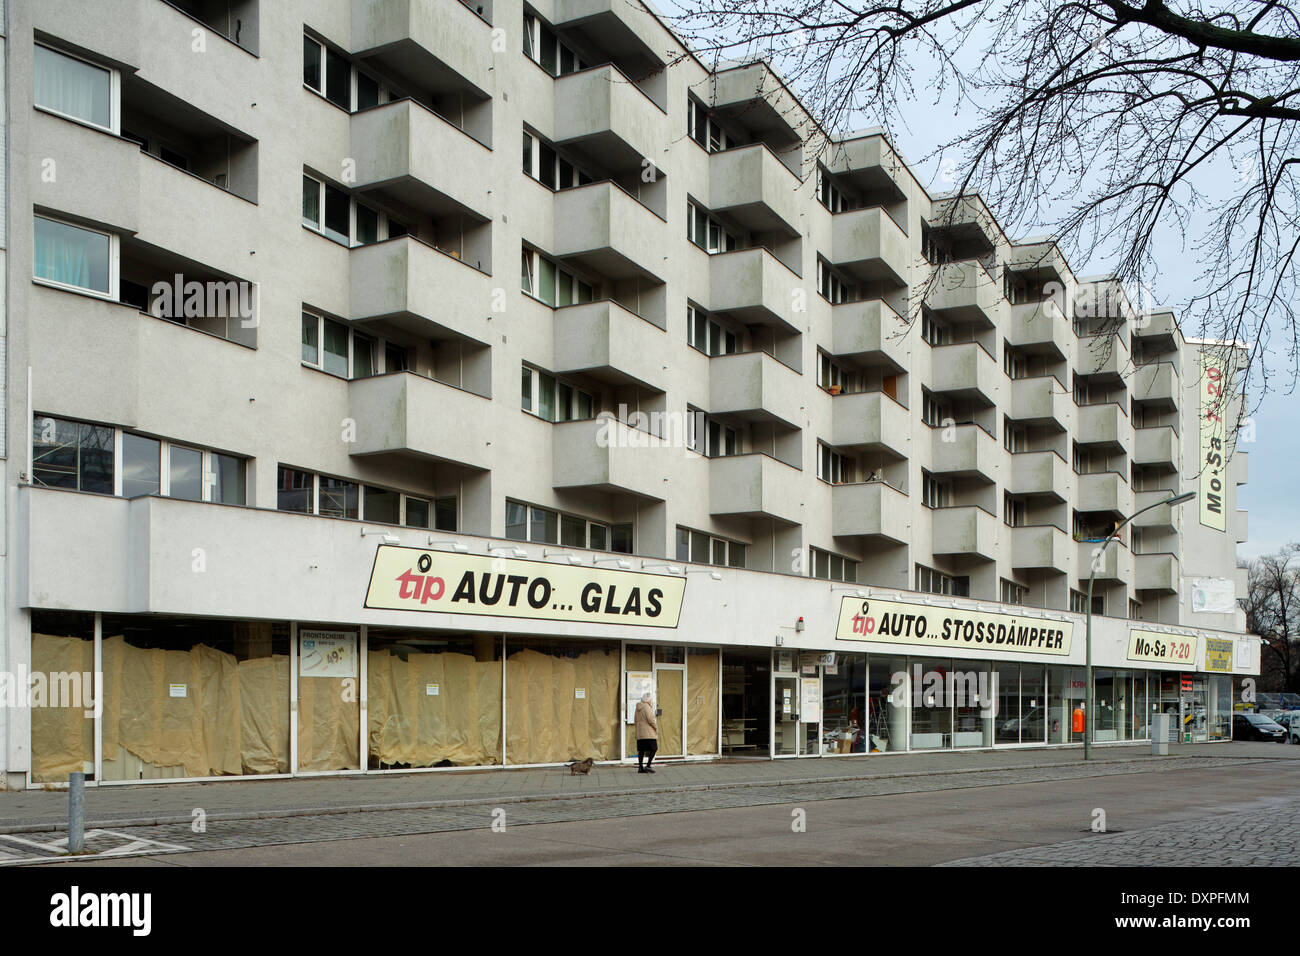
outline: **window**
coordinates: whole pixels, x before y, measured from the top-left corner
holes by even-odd
[[[1129,613],[1128,615],[1130,620],[1138,620],[1141,616],[1141,603],[1131,598],[1128,603],[1129,607]]]
[[[511,540],[555,544],[572,547],[628,553],[633,553],[631,523],[609,524],[507,500],[506,505],[506,537]]]
[[[429,529],[429,500],[394,491],[280,465],[277,474],[277,510],[344,518]],[[436,530],[456,531],[456,497],[435,499]]]
[[[588,65],[574,49],[559,39],[552,29],[533,13],[523,13],[523,54],[553,76],[559,76],[586,69]]]
[[[679,526],[677,530],[676,561],[686,563],[694,563],[745,568],[746,545],[735,541],[710,535],[706,533]]]
[[[530,366],[524,365],[521,372],[521,409],[551,422],[559,422],[593,418],[597,409],[597,401],[593,394],[571,383],[564,381]]]
[[[593,178],[567,158],[559,154],[554,148],[538,137],[525,130],[523,134],[522,168],[525,174],[553,190],[559,190],[593,183]]]
[[[923,471],[923,502],[924,506],[932,509],[949,507],[951,502],[951,486],[949,482],[937,479],[928,472]]]
[[[827,263],[822,258],[818,257],[817,262],[817,284],[819,294],[833,305],[853,300],[857,289],[849,283]]]
[[[824,207],[834,214],[853,208],[842,192],[836,185],[832,176],[824,167],[819,166],[817,170],[818,176],[818,197]]]
[[[114,133],[118,132],[118,72],[38,44],[34,51],[34,77],[33,102],[37,107]]]
[[[323,95],[326,99],[345,110],[351,112],[352,102],[352,72],[350,62],[343,56],[309,35],[304,34],[303,45],[304,56],[303,77],[304,85]]]
[[[405,367],[405,353],[400,346],[385,344],[382,349],[379,341],[354,330],[344,323],[307,311],[302,312],[301,360],[304,364],[343,378],[357,379],[373,376],[385,371],[402,371]],[[386,364],[384,370],[380,368],[381,355]]]
[[[1024,498],[1017,497],[1009,493],[1004,493],[1004,524],[1013,527],[1020,527],[1026,524],[1026,502]]]
[[[594,301],[594,287],[558,265],[551,259],[528,247],[523,247],[521,255],[521,290],[551,307],[560,307]]]
[[[1004,372],[1010,379],[1021,379],[1027,377],[1028,369],[1026,356],[1017,352],[1009,346],[1004,344]]]
[[[809,576],[827,580],[856,583],[858,575],[858,562],[814,547],[809,550]]]
[[[922,416],[924,423],[932,427],[944,427],[946,422],[951,421],[952,417],[950,407],[945,403],[937,399],[927,390],[923,390]]]
[[[33,424],[33,474],[31,478],[33,485],[107,494],[114,494],[114,430],[107,427],[38,416]]]
[[[688,94],[688,136],[708,152],[716,152],[732,148],[738,144],[737,140],[710,117],[707,108],[698,100]]]
[[[917,564],[916,568],[916,590],[920,592],[969,597],[969,576],[950,576],[933,569]]]
[[[354,200],[346,191],[304,173],[302,181],[302,224],[337,242],[351,246],[368,244],[409,234],[407,226],[387,213]]]
[[[741,446],[739,432],[733,427],[711,419],[706,416],[707,434],[706,456],[711,457],[723,457],[741,454]]]
[[[844,392],[855,392],[860,390],[858,375],[830,358],[827,354],[818,350],[818,382],[823,389]]]
[[[323,516],[355,519],[360,517],[360,484],[342,479],[325,476],[318,476],[317,501],[317,513]]]
[[[1019,453],[1025,451],[1027,447],[1027,427],[1014,424],[1011,419],[1004,417],[1003,428],[1003,437],[1005,450],[1012,453]]]
[[[1087,598],[1084,591],[1070,589],[1070,610],[1075,613],[1084,614],[1087,608]],[[1097,615],[1105,615],[1105,596],[1094,594],[1092,604],[1092,614]]]
[[[718,220],[712,217],[707,210],[688,199],[687,238],[693,243],[710,254],[734,250],[740,248],[740,238]]]
[[[161,493],[161,446],[158,440],[134,434],[127,433],[122,436],[122,465],[121,492],[124,497],[131,498]]]
[[[688,345],[710,356],[725,354],[733,354],[739,352],[739,337],[737,333],[725,327],[702,310],[689,305],[687,309],[688,327]]]
[[[88,229],[36,215],[34,219],[34,278],[64,287],[83,290],[108,298],[117,285],[116,238],[107,233]]]
[[[951,343],[951,329],[944,323],[937,318],[927,309],[922,310],[922,339],[932,346],[939,346]]]
[[[1005,604],[1023,605],[1027,597],[1027,588],[1007,579],[1000,579],[1000,601]]]
[[[854,460],[836,451],[829,446],[818,442],[818,453],[817,478],[833,484],[838,484],[854,481]]]

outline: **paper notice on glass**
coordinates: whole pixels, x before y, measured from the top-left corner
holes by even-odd
[[[357,634],[349,631],[331,631],[299,629],[299,672],[301,677],[328,678],[357,678],[358,657],[357,648]]]

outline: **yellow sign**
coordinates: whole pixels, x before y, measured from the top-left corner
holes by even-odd
[[[1227,432],[1225,418],[1231,391],[1231,373],[1225,366],[1222,354],[1216,355],[1208,348],[1201,351],[1200,402],[1200,451],[1199,490],[1200,524],[1221,531],[1226,531],[1227,486],[1226,445]]]
[[[683,577],[428,550],[382,544],[377,550],[364,607],[371,608],[669,628],[677,627],[685,588]]]
[[[1173,634],[1131,629],[1127,659],[1135,661],[1145,661],[1183,665],[1189,670],[1193,669],[1195,664],[1197,640],[1196,635]]]
[[[836,635],[837,640],[864,641],[1023,653],[1063,656],[1069,655],[1073,626],[1072,622],[904,603],[844,597],[841,604]]]
[[[1231,673],[1233,669],[1233,660],[1234,642],[1230,640],[1211,638],[1206,637],[1205,670],[1215,672]]]

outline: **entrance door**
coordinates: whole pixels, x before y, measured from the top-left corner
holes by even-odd
[[[799,730],[800,682],[798,676],[779,676],[774,677],[774,742],[773,751],[775,756],[790,756],[797,755],[799,751]]]
[[[658,757],[684,757],[684,670],[679,668],[663,668],[655,666],[656,688],[656,704],[661,714],[657,717],[658,731]]]

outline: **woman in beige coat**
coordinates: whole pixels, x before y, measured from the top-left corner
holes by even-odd
[[[643,695],[635,710],[635,726],[637,741],[639,773],[654,773],[651,764],[657,751],[657,725],[654,709],[651,703],[651,696],[648,692]]]

